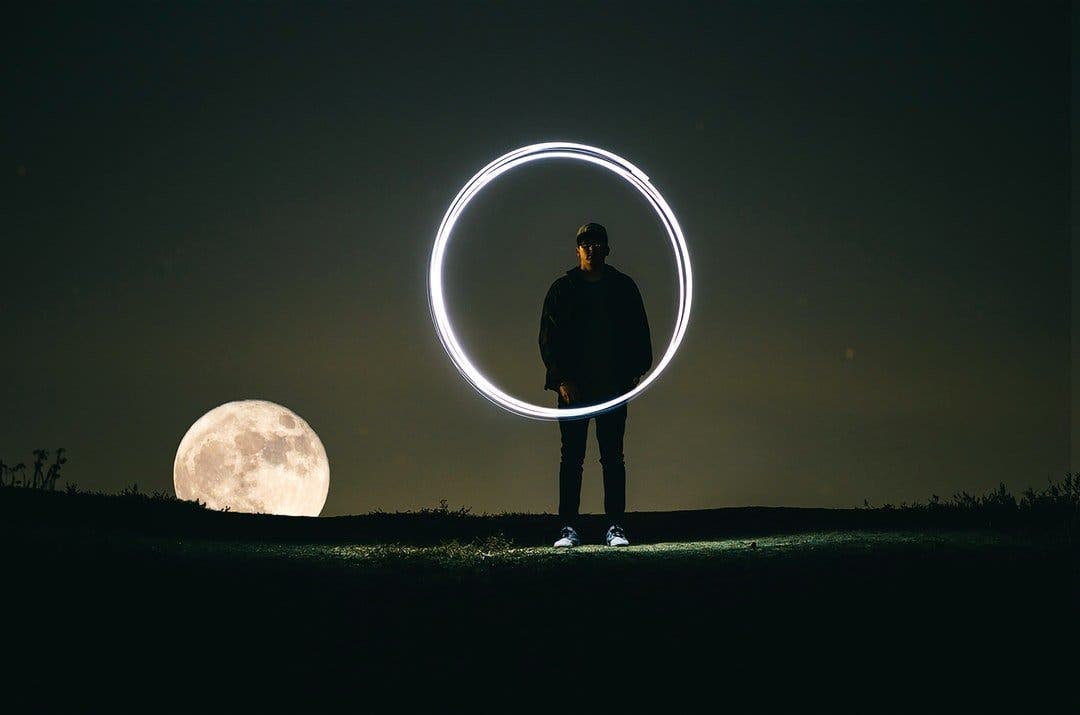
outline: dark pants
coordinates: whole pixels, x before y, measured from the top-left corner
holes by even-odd
[[[588,418],[559,420],[561,439],[561,458],[559,474],[559,515],[564,525],[576,526],[579,511],[582,476],[589,421],[595,421],[597,438],[603,474],[605,513],[613,524],[623,524],[625,509],[626,476],[624,460],[623,445],[627,415],[627,405],[623,404],[617,409]],[[559,397],[558,408],[598,403],[599,399],[585,400],[579,405],[566,405]]]

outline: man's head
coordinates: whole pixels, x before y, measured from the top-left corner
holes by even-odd
[[[602,266],[606,257],[610,251],[606,229],[598,223],[587,223],[578,229],[576,238],[577,242],[577,253],[582,269],[594,269]]]

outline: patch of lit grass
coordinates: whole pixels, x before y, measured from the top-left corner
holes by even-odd
[[[548,567],[611,563],[615,561],[638,562],[692,562],[809,555],[815,552],[860,553],[877,550],[890,552],[932,550],[950,546],[957,548],[979,548],[1016,542],[1017,538],[989,532],[851,532],[844,531],[689,542],[657,543],[617,548],[591,544],[569,549],[558,549],[551,547],[518,547],[506,541],[498,544],[448,542],[437,546],[414,546],[394,544],[296,547],[295,556],[335,560],[356,568],[393,566],[399,568],[423,566],[502,569]]]

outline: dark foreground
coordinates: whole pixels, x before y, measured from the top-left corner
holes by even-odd
[[[44,672],[79,692],[83,709],[108,709],[147,684],[158,686],[158,710],[221,685],[224,698],[259,699],[305,690],[308,709],[324,698],[352,697],[378,712],[433,698],[444,704],[435,711],[468,709],[487,698],[519,707],[603,692],[610,706],[660,692],[672,708],[692,691],[710,693],[733,708],[735,699],[758,706],[794,701],[874,712],[898,706],[959,711],[988,705],[1070,710],[1074,704],[1080,586],[1080,551],[1068,531],[937,525],[836,528],[837,514],[823,514],[825,529],[800,510],[773,510],[778,529],[760,520],[734,535],[723,521],[749,518],[738,510],[712,511],[714,538],[672,543],[649,539],[619,551],[591,545],[568,553],[528,544],[534,521],[551,528],[551,517],[520,517],[522,534],[514,535],[512,516],[493,535],[432,545],[381,544],[371,539],[306,539],[259,529],[259,517],[212,514],[229,528],[249,523],[252,538],[215,536],[196,526],[185,536],[182,517],[135,529],[132,521],[53,517],[56,500],[0,506],[6,651],[19,663],[51,664]],[[34,688],[40,711],[61,693]],[[380,691],[398,699],[392,708],[373,707]],[[451,527],[462,518],[429,514]],[[22,676],[8,683],[9,693],[25,682]]]

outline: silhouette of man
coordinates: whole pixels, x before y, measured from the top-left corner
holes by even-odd
[[[558,392],[558,408],[577,407],[600,403],[629,391],[652,366],[652,352],[649,328],[642,298],[634,280],[604,262],[610,251],[606,229],[596,222],[581,226],[576,234],[578,266],[553,282],[544,300],[539,331],[539,347],[546,370],[545,388]],[[626,476],[623,449],[627,409],[627,404],[594,417],[603,475],[605,513],[610,524],[604,540],[608,546],[626,546],[630,543],[624,529]],[[589,419],[565,419],[560,419],[561,457],[559,472],[559,516],[564,526],[554,547],[572,547],[581,543],[577,531],[581,483]]]

